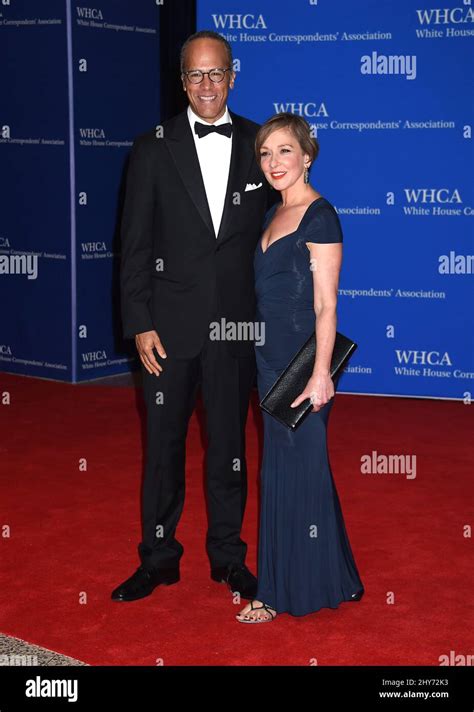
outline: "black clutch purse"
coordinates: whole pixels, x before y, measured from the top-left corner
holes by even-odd
[[[290,407],[292,403],[304,389],[313,371],[316,353],[316,335],[313,333],[275,382],[260,403],[262,409],[290,429],[295,430],[312,410],[313,406],[309,398],[293,408]],[[330,371],[331,379],[340,374],[342,368],[358,346],[352,340],[337,331],[331,362]]]

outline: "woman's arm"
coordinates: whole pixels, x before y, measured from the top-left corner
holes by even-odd
[[[316,317],[316,357],[312,375],[305,389],[292,404],[294,408],[307,398],[311,398],[313,403],[313,412],[317,411],[334,396],[334,385],[330,375],[330,364],[335,340],[337,321],[337,296],[340,270],[342,263],[342,243],[308,243],[307,244],[310,255],[310,267],[313,277],[314,309]]]

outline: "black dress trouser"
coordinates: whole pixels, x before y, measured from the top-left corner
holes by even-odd
[[[201,351],[195,358],[180,359],[167,352],[167,359],[156,358],[164,368],[159,377],[148,373],[142,364],[143,384],[147,415],[147,437],[145,473],[142,492],[142,540],[138,547],[141,564],[149,569],[177,567],[184,550],[176,535],[176,530],[183,508],[185,493],[185,443],[189,420],[195,406],[197,391],[201,387],[206,419],[207,438],[206,489],[208,505],[208,527],[206,541],[206,550],[212,567],[245,562],[247,545],[240,537],[247,496],[247,473],[245,455],[245,427],[251,390],[255,377],[255,356],[239,357],[230,355],[226,342],[207,338]]]

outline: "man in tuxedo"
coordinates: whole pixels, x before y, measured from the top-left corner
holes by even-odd
[[[254,341],[241,338],[214,338],[213,324],[255,324],[253,257],[264,215],[278,195],[267,183],[255,159],[254,140],[259,125],[228,110],[227,97],[235,82],[231,49],[227,41],[214,31],[201,31],[189,37],[181,51],[181,80],[189,102],[188,108],[159,127],[136,138],[131,151],[122,224],[121,290],[124,337],[134,338],[141,362],[147,414],[146,464],[142,498],[142,540],[138,547],[141,564],[134,574],[111,593],[114,601],[131,601],[150,595],[157,585],[178,583],[183,546],[175,536],[183,506],[185,489],[185,441],[189,419],[194,408],[197,389],[200,384],[205,409],[208,440],[206,472],[208,523],[206,546],[213,580],[227,583],[231,590],[250,600],[256,596],[256,578],[245,565],[247,546],[240,536],[247,495],[247,474],[245,456],[245,429],[250,393],[255,377]]]

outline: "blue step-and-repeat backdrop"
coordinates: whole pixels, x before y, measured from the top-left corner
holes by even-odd
[[[135,360],[134,352],[121,339],[118,274],[119,259],[118,208],[123,190],[125,164],[134,136],[159,123],[159,7],[156,1],[96,0],[91,4],[66,0],[0,0],[0,60],[2,83],[0,105],[0,169],[1,191],[0,233],[0,370],[68,381],[86,380],[125,371]]]
[[[228,99],[231,110],[261,123],[277,112],[289,111],[306,117],[320,143],[320,155],[311,172],[311,182],[337,209],[344,232],[344,257],[340,283],[338,329],[360,344],[339,384],[341,392],[448,398],[470,401],[474,380],[473,278],[474,270],[473,228],[474,217],[473,144],[474,8],[465,0],[294,0],[285,3],[272,0],[198,0],[198,29],[214,29],[227,39],[233,48],[236,84]]]
[[[228,101],[232,110],[259,122],[282,110],[302,114],[310,123],[322,149],[312,172],[312,184],[337,208],[344,231],[344,260],[340,283],[338,328],[360,344],[339,385],[341,392],[415,396],[469,400],[474,381],[473,278],[474,183],[472,179],[473,69],[474,9],[468,0],[294,0],[290,3],[267,0],[198,0],[198,29],[211,28],[226,37],[233,47],[238,82]],[[158,0],[96,0],[91,6],[70,0],[0,0],[0,60],[2,83],[0,110],[0,169],[2,207],[0,213],[0,370],[74,382],[126,371],[134,364],[133,343],[129,352],[120,337],[118,286],[119,243],[117,210],[123,186],[125,161],[134,136],[159,123],[159,8]]]

